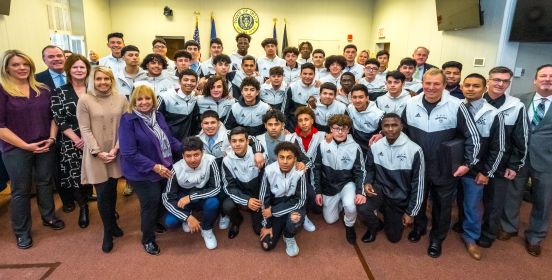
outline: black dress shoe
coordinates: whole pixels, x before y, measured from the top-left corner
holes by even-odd
[[[345,226],[346,230],[346,239],[349,244],[354,245],[356,244],[356,232],[354,227],[351,227]]]
[[[74,211],[75,209],[75,203],[65,203],[67,204],[63,204],[62,209],[62,211],[66,213],[70,213]]]
[[[456,222],[454,225],[453,223],[452,230],[457,233],[461,233],[465,232],[463,230],[462,224],[459,222]]]
[[[16,237],[17,239],[17,247],[20,249],[27,249],[33,246],[32,238],[28,235],[21,235]]]
[[[111,235],[114,237],[122,237],[124,234],[123,230],[117,225],[115,225],[112,230]]]
[[[372,232],[371,230],[367,230],[365,234],[363,236],[361,240],[365,243],[369,243],[375,241],[376,237],[376,233]]]
[[[79,215],[78,224],[80,228],[84,228],[88,227],[89,223],[89,210],[88,205],[84,204],[86,205],[81,206]]]
[[[86,199],[90,202],[97,201],[97,196],[93,194],[91,195]]]
[[[490,248],[492,245],[494,240],[491,239],[487,237],[483,236],[481,236],[480,239],[476,240],[476,244],[480,247],[485,248]]]
[[[61,220],[56,218],[52,219],[54,220],[48,221],[43,220],[43,225],[51,228],[55,230],[60,230],[64,228],[65,227],[65,223]]]
[[[166,227],[161,224],[162,223],[157,223],[156,226],[155,232],[161,234],[166,232],[167,231]]]
[[[437,241],[432,241],[429,246],[427,252],[429,256],[433,258],[437,258],[441,256],[442,250],[441,242]]]
[[[239,233],[239,225],[234,225],[232,224],[229,229],[228,234],[228,238],[231,239],[235,238]]]
[[[159,255],[160,253],[160,249],[158,245],[154,242],[153,241],[145,244],[144,245],[144,249],[148,254],[153,255]]]
[[[108,253],[112,251],[113,247],[113,239],[112,234],[108,233],[109,232],[104,232],[104,234],[102,246],[102,250],[104,253]]]
[[[413,243],[419,242],[418,241],[422,238],[420,237],[426,234],[426,232],[425,230],[421,231],[416,230],[412,230],[408,235],[408,240]]]

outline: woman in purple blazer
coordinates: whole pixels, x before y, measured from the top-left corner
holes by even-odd
[[[123,176],[128,180],[138,196],[140,202],[141,214],[142,243],[146,252],[153,255],[159,254],[160,250],[155,241],[155,231],[161,226],[157,222],[163,208],[161,201],[161,195],[166,182],[172,175],[172,153],[181,153],[181,143],[173,137],[167,124],[161,113],[157,112],[157,99],[152,88],[147,85],[137,85],[131,94],[129,112],[124,114],[121,119],[119,130],[120,158]]]

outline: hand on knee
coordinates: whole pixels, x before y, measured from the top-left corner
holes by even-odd
[[[296,223],[298,223],[299,222],[301,218],[301,214],[297,212],[292,212],[290,216],[290,218],[291,222]]]

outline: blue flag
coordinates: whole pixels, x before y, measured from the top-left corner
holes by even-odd
[[[274,21],[273,34],[273,39],[277,41],[277,37],[276,26],[276,21]],[[276,53],[278,56],[278,50],[276,47]]]
[[[200,39],[198,25],[198,18],[196,15],[195,30],[193,36],[193,40],[197,42],[200,46],[201,45],[200,43]]]
[[[210,38],[211,40],[215,38],[217,38],[216,29],[214,18],[215,17],[211,16],[211,31]]]
[[[288,47],[287,30],[287,23],[286,23],[284,28],[282,44],[282,52],[284,52],[284,49]]]

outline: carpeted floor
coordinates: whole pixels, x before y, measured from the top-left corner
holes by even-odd
[[[552,279],[552,243],[549,239],[544,242],[542,255],[538,259],[525,253],[522,237],[505,242],[497,240],[491,249],[483,249],[483,259],[479,261],[472,260],[465,251],[458,234],[451,232],[444,244],[442,257],[434,260],[426,255],[428,239],[425,235],[419,243],[413,244],[406,240],[407,230],[402,241],[397,244],[390,244],[381,232],[375,242],[367,245],[359,241],[366,228],[357,223],[358,250],[346,243],[342,222],[331,225],[325,224],[320,216],[311,216],[317,227],[317,231],[312,233],[301,230],[297,237],[300,253],[296,258],[287,257],[282,241],[273,252],[262,252],[256,237],[251,230],[250,221],[247,215],[238,237],[233,240],[228,240],[226,231],[216,230],[219,248],[212,251],[206,250],[200,234],[185,234],[180,229],[156,236],[162,253],[158,256],[151,256],[145,253],[140,242],[140,229],[138,200],[136,196],[127,197],[119,196],[117,207],[121,217],[119,223],[126,234],[121,238],[116,239],[112,253],[105,254],[101,251],[102,231],[101,224],[95,203],[91,203],[91,225],[86,229],[80,229],[77,224],[78,209],[70,214],[62,213],[60,200],[56,198],[57,215],[66,222],[66,228],[60,231],[54,231],[41,225],[36,202],[33,198],[33,248],[26,250],[17,249],[9,223],[9,194],[5,192],[0,194],[0,279],[158,279],[162,278],[199,279],[366,279],[373,275],[374,279]],[[530,204],[523,204],[522,228],[526,226]]]

